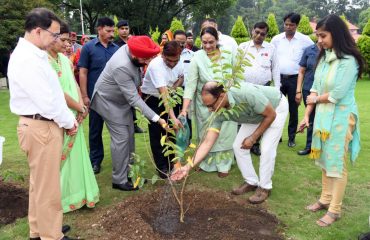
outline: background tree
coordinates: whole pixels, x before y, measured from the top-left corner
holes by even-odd
[[[367,74],[370,74],[370,70],[369,66],[370,62],[370,18],[364,28],[363,32],[359,39],[358,38],[357,44],[360,50],[362,55],[365,59],[367,64]]]
[[[161,35],[161,31],[160,33],[158,26],[156,26],[156,30],[154,32],[150,27],[150,29],[149,33],[153,41],[157,43],[158,45],[159,43],[159,39]]]
[[[183,25],[181,20],[180,20],[175,17],[174,17],[171,23],[170,27],[170,31],[173,33],[177,30],[181,30],[185,31],[185,29]]]
[[[270,42],[273,37],[278,34],[279,34],[279,30],[275,17],[276,16],[272,13],[270,13],[267,18],[266,23],[268,24],[269,28],[268,35],[267,33],[266,41]]]
[[[241,16],[238,16],[237,20],[236,20],[234,25],[232,28],[231,32],[231,36],[234,37],[234,38],[238,44],[238,45],[243,42],[245,42],[249,40],[249,36],[248,31],[245,25]]]
[[[359,15],[359,22],[358,27],[363,30],[365,26],[370,18],[370,8],[366,8],[368,9],[361,11],[361,13]]]
[[[309,22],[309,18],[307,16],[303,15],[301,18],[300,22],[297,28],[298,31],[306,35],[310,35],[314,32],[313,31],[311,27]]]

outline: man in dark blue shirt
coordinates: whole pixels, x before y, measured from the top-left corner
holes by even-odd
[[[306,106],[306,99],[309,94],[310,96],[310,90],[313,84],[314,80],[315,69],[317,58],[319,51],[319,44],[313,44],[305,49],[303,54],[299,63],[300,66],[297,83],[297,87],[295,99],[298,105],[301,101],[303,96],[304,105]],[[299,155],[306,155],[310,153],[311,148],[313,125],[315,115],[315,111],[312,111],[309,120],[310,126],[307,130],[306,145],[305,149],[301,150],[296,153]]]
[[[90,106],[90,100],[92,96],[96,82],[108,61],[119,48],[113,41],[114,33],[114,21],[106,17],[98,19],[97,30],[98,28],[98,37],[90,41],[83,46],[78,64],[80,71],[79,75],[80,79],[80,85],[83,101],[86,106]],[[104,153],[102,137],[102,131],[104,122],[101,116],[90,108],[89,123],[89,134],[90,154],[90,158],[95,175],[96,174],[100,173],[101,163],[104,157]]]

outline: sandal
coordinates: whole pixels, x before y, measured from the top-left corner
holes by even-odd
[[[332,213],[328,211],[325,215],[323,215],[325,216],[316,221],[316,224],[321,227],[327,227],[329,226],[335,222],[340,218],[340,214],[338,214]],[[329,221],[324,219],[325,217],[326,216],[327,216],[331,218],[331,220]]]
[[[316,202],[306,207],[306,209],[312,212],[316,212],[320,210],[327,210],[329,208],[329,204],[324,204],[319,201]]]

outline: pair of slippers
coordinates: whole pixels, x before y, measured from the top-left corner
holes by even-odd
[[[336,214],[328,211],[327,212],[323,217],[316,221],[316,224],[321,227],[328,227],[339,219],[340,219],[340,214]],[[316,212],[322,210],[328,210],[329,206],[329,204],[323,204],[319,201],[317,201],[317,202],[313,204],[306,207],[306,209],[312,212]]]

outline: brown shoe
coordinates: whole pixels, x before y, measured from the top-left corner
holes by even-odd
[[[257,186],[253,185],[251,185],[245,182],[246,183],[244,183],[237,188],[233,189],[231,192],[232,194],[237,195],[242,195],[242,194],[256,190]]]
[[[263,202],[269,197],[271,190],[260,188],[262,187],[258,187],[255,193],[255,194],[248,198],[249,202],[253,204],[259,204]]]

